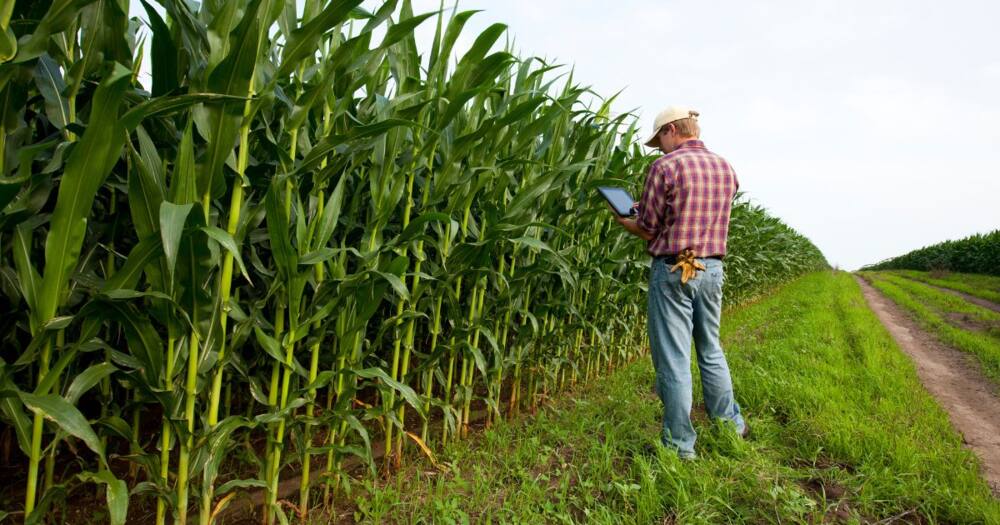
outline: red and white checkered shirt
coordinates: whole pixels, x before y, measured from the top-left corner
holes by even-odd
[[[734,170],[726,160],[708,150],[701,140],[689,140],[652,163],[639,201],[637,225],[654,236],[648,243],[647,250],[653,256],[677,254],[687,248],[692,248],[697,257],[725,256],[732,202],[739,186]]]

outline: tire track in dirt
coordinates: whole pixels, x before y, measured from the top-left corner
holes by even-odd
[[[899,346],[915,363],[918,375],[925,388],[932,394],[948,414],[953,427],[962,434],[965,445],[981,459],[982,473],[992,490],[995,497],[1000,497],[1000,400],[995,393],[996,386],[984,376],[971,356],[942,344],[931,334],[923,330],[898,306],[879,292],[859,276],[855,276],[870,307],[893,337]]]

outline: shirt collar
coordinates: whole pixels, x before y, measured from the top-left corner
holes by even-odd
[[[689,148],[695,148],[706,149],[704,142],[698,139],[692,139],[684,142],[679,145],[676,149]]]

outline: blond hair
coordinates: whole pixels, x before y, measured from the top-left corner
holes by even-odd
[[[674,126],[675,132],[682,137],[700,137],[700,127],[696,118],[698,113],[694,113],[692,117],[677,120],[664,125],[661,129],[661,132],[669,127],[667,126]]]

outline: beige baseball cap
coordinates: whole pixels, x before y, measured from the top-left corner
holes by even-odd
[[[687,118],[698,118],[699,112],[688,107],[684,106],[670,106],[659,113],[655,118],[653,132],[644,144],[648,147],[658,147],[658,142],[656,139],[659,130],[665,125],[675,121]]]

